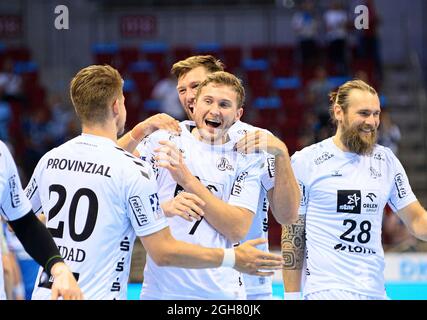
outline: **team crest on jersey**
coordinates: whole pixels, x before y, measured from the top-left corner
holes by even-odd
[[[217,168],[221,171],[229,170],[230,171],[234,170],[233,166],[232,166],[227,158],[223,157],[221,157],[217,162]]]
[[[12,207],[15,208],[21,205],[21,201],[19,193],[19,188],[17,184],[17,177],[18,176],[14,175],[9,178],[9,187],[10,191],[11,203]]]
[[[240,196],[241,192],[242,191],[244,187],[244,183],[247,176],[248,176],[248,172],[243,172],[239,174],[239,175],[236,179],[233,185],[232,189],[231,194],[236,196]]]
[[[337,197],[337,212],[343,213],[347,213],[360,214],[361,212],[361,191],[359,190],[338,190]]]
[[[385,161],[385,155],[383,153],[377,152],[378,153],[374,153],[373,158],[376,160]]]
[[[394,178],[396,189],[397,189],[399,198],[403,198],[407,196],[407,192],[405,187],[404,184],[404,178],[403,174],[399,173],[397,174],[396,174]]]
[[[134,196],[130,198],[129,199],[129,203],[132,209],[134,215],[139,226],[143,226],[148,224],[149,223],[148,218],[144,211],[144,207],[142,201],[139,196]]]
[[[249,130],[244,129],[240,129],[236,132],[241,135],[245,135],[248,131]]]

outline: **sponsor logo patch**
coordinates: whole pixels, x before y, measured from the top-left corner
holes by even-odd
[[[144,211],[144,207],[142,202],[139,196],[134,196],[130,198],[129,199],[129,203],[132,209],[134,215],[139,226],[143,226],[148,224],[149,223],[148,218]]]
[[[233,185],[233,187],[231,193],[232,195],[239,196],[244,187],[244,183],[247,176],[248,176],[248,172],[243,172],[239,174],[239,175],[236,179]]]
[[[275,159],[271,157],[270,157],[268,158],[267,159],[267,167],[270,179],[271,177],[272,179],[275,175]]]
[[[407,192],[405,187],[404,184],[404,178],[403,174],[399,173],[395,175],[394,179],[399,198],[403,198],[407,196]]]
[[[8,181],[9,183],[10,194],[11,200],[11,204],[14,209],[20,205],[21,205],[21,201],[19,193],[19,187],[18,187],[16,179],[18,179],[16,175],[14,175],[10,177]]]
[[[328,160],[334,157],[334,154],[332,154],[328,152],[323,152],[322,155],[315,159],[314,161],[316,165],[319,165]]]
[[[344,213],[349,213],[360,214],[361,212],[361,191],[359,190],[338,190],[337,197],[337,212]]]

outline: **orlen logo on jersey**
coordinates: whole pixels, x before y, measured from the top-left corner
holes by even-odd
[[[129,203],[131,207],[137,222],[139,226],[143,226],[149,223],[148,218],[144,212],[144,209],[143,204],[139,196],[134,196],[130,198],[129,199]]]
[[[228,159],[224,157],[223,157],[219,159],[217,163],[217,167],[220,171],[224,171],[227,170],[231,171],[233,170],[233,166],[230,164]]]
[[[344,213],[349,213],[360,214],[361,212],[361,191],[359,190],[338,190],[337,197],[337,212]]]

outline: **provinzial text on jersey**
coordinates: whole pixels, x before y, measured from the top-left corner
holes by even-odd
[[[67,170],[71,171],[88,173],[93,174],[98,174],[107,177],[112,178],[109,174],[110,170],[110,167],[91,162],[82,162],[82,161],[66,159],[51,158],[47,160],[47,165],[46,169],[50,169]]]

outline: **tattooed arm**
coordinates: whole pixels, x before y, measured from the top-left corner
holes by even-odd
[[[284,262],[282,271],[285,290],[285,292],[301,292],[301,287],[302,271],[305,255],[305,215],[299,215],[296,223],[287,225],[282,225],[281,245],[281,249]]]

